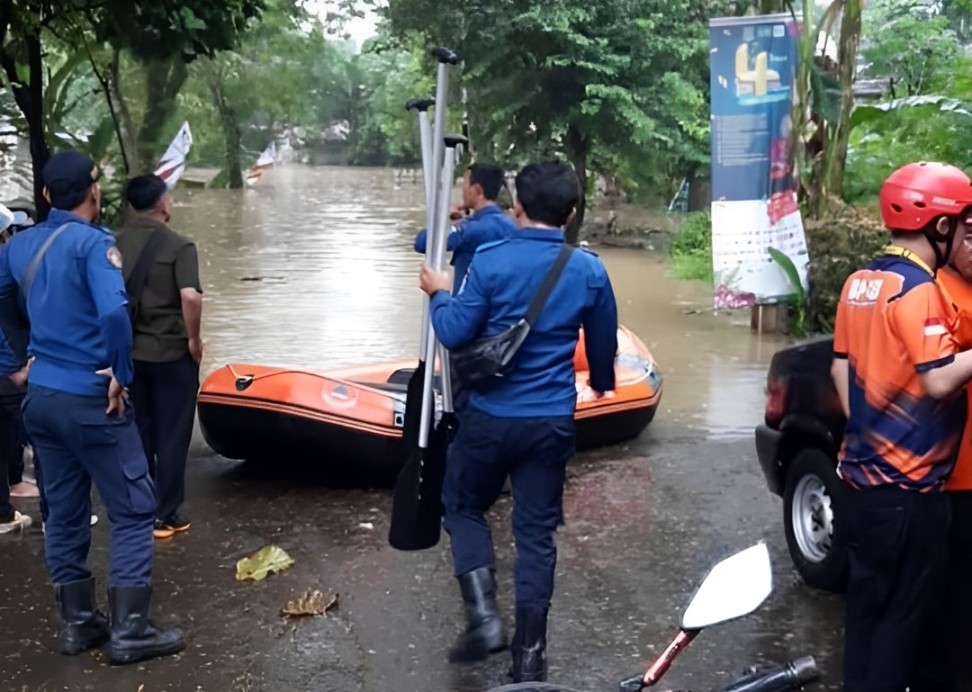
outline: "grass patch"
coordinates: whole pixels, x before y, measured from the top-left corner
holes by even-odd
[[[707,210],[700,212],[694,212],[687,215],[681,229],[673,234],[671,245],[672,267],[675,278],[685,280],[701,280],[713,283],[711,213]]]
[[[711,283],[713,280],[713,275],[711,257],[703,257],[696,255],[688,255],[672,256],[672,273],[675,278],[681,280],[702,280]]]

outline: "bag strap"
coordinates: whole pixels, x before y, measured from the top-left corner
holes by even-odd
[[[163,236],[160,228],[156,228],[150,235],[138,258],[131,274],[125,284],[134,328],[134,318],[137,314],[142,292],[146,283],[150,267],[162,244]]]
[[[557,257],[546,275],[542,284],[530,304],[525,319],[527,323],[531,328],[560,277],[574,249],[573,247],[565,242],[562,246]]]
[[[55,240],[72,222],[68,222],[58,227],[46,240],[32,259],[23,276],[21,283],[21,291],[26,302],[32,284],[37,271],[43,258],[50,248]]]

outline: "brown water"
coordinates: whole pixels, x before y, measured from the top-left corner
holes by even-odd
[[[205,374],[228,362],[252,362],[320,369],[416,355],[422,302],[416,279],[421,259],[412,249],[413,236],[423,221],[423,187],[407,181],[397,184],[391,169],[286,166],[276,168],[251,189],[239,191],[180,190],[172,226],[194,238],[199,247],[204,295]],[[716,315],[709,311],[709,288],[703,283],[672,280],[665,258],[641,250],[599,249],[614,282],[621,320],[650,346],[666,379],[660,416],[698,429],[715,438],[747,437],[761,417],[766,364],[782,340],[749,331],[749,312]]]

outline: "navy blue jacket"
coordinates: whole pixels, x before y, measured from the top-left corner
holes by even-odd
[[[29,351],[36,358],[28,375],[31,383],[57,390],[82,395],[104,395],[110,381],[95,372],[110,366],[120,385],[128,386],[133,378],[131,351],[131,323],[126,309],[127,297],[121,270],[121,259],[110,230],[93,225],[69,212],[53,209],[46,221],[15,235],[0,251],[0,323],[9,342],[15,342],[17,327],[11,319],[27,268],[48,237],[64,224],[69,224],[51,245],[40,263],[26,298],[26,309],[30,324]]]
[[[576,383],[573,359],[580,327],[585,329],[586,354],[590,365],[590,384],[597,392],[614,390],[614,361],[617,349],[617,309],[610,280],[600,259],[591,252],[576,250],[572,254],[563,272],[516,357],[514,370],[487,390],[472,392],[468,404],[492,416],[511,418],[573,416],[576,403]],[[436,292],[431,301],[431,319],[438,338],[449,349],[460,347],[477,338],[495,335],[509,328],[526,314],[528,307],[564,242],[564,234],[560,230],[527,228],[517,231],[513,238],[481,246],[475,256],[459,296],[452,297],[444,291]]]
[[[517,226],[509,216],[495,204],[490,204],[455,226],[447,239],[447,250],[453,252],[452,262],[454,269],[453,294],[458,294],[474,255],[481,245],[511,237],[517,230]],[[421,230],[416,237],[414,247],[416,252],[426,253],[427,230]]]

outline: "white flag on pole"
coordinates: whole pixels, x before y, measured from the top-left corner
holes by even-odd
[[[264,172],[275,164],[276,152],[275,142],[271,142],[267,148],[263,151],[257,161],[245,172],[245,179],[248,185],[252,185],[257,182]]]
[[[192,135],[188,122],[184,122],[176,136],[170,144],[163,157],[155,173],[166,182],[169,190],[173,189],[185,170],[186,160],[192,144]]]

